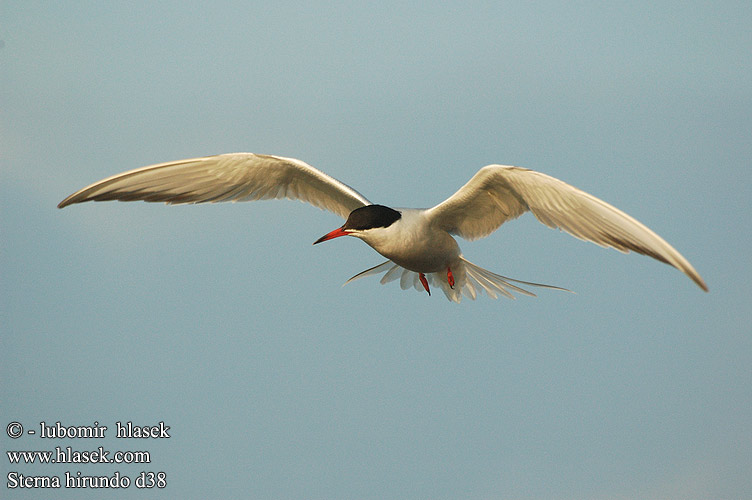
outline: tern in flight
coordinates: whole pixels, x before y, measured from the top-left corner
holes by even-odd
[[[430,284],[440,287],[450,301],[460,302],[462,295],[474,299],[481,290],[494,299],[500,294],[514,299],[512,292],[534,295],[517,284],[559,289],[552,286],[515,280],[490,272],[464,259],[454,235],[470,240],[487,236],[505,223],[529,211],[544,225],[563,230],[578,238],[627,253],[632,251],[649,256],[679,269],[704,290],[709,290],[702,278],[682,255],[653,231],[627,214],[591,195],[550,176],[521,167],[493,165],[483,167],[451,197],[429,209],[392,208],[372,203],[357,191],[302,161],[284,157],[246,153],[232,153],[151,165],[106,178],[74,193],[63,200],[57,208],[81,202],[107,200],[161,202],[177,204],[286,198],[300,200],[330,211],[347,220],[343,225],[318,239],[314,244],[342,236],[351,236],[361,239],[388,260],[354,276],[347,282],[369,275],[384,273],[381,284],[400,278],[401,288],[423,289],[430,295]]]

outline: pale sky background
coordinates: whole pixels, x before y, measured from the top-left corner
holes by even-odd
[[[490,499],[739,499],[752,497],[752,317],[750,215],[752,192],[752,2],[734,2],[341,2],[59,2],[7,1],[0,4],[0,281],[0,359],[2,430],[11,420],[36,429],[40,421],[115,427],[117,421],[171,426],[170,440],[54,440],[3,437],[1,498]],[[342,223],[332,214],[292,201],[170,207],[160,204],[91,203],[58,210],[55,205],[70,193],[101,178],[153,163],[238,150],[298,157],[351,185],[377,204],[425,207],[442,201],[488,163],[514,164],[546,172],[608,201],[652,227],[688,258],[711,287],[707,295],[680,272],[646,257],[606,250],[546,228],[528,214],[480,242],[460,242],[467,259],[502,275],[572,288],[576,295],[541,289],[537,298],[464,301],[459,305],[371,278],[341,287],[348,277],[383,260],[362,242],[344,238],[313,247],[311,242]],[[165,471],[168,487],[153,491],[7,490],[8,470],[30,475],[62,474],[67,470],[93,476]],[[55,449],[150,450],[151,465],[10,465],[4,451]]]

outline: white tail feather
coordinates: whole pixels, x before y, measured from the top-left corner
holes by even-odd
[[[512,292],[534,297],[535,294],[509,282],[531,286],[571,292],[571,290],[555,286],[518,280],[499,275],[471,263],[460,256],[460,262],[451,268],[455,283],[454,288],[450,287],[445,272],[425,273],[429,285],[440,287],[449,300],[459,303],[463,295],[472,300],[476,298],[479,292],[483,291],[490,297],[495,299],[500,294],[511,299],[516,299]],[[343,286],[355,280],[376,274],[385,273],[379,283],[384,284],[399,279],[401,288],[406,289],[412,287],[419,291],[424,291],[418,273],[405,269],[389,260],[359,273],[347,280]]]

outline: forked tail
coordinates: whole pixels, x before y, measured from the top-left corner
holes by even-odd
[[[474,300],[478,294],[484,292],[490,297],[494,299],[501,295],[515,300],[514,292],[529,296],[535,296],[535,294],[516,285],[511,283],[571,292],[571,290],[555,286],[518,280],[502,276],[482,268],[468,261],[460,256],[460,262],[451,268],[455,283],[453,288],[449,285],[446,272],[425,273],[428,284],[440,287],[449,300],[459,303],[463,295]],[[385,273],[379,283],[384,284],[399,279],[402,290],[412,287],[419,291],[423,291],[423,286],[420,281],[419,273],[405,269],[389,260],[357,274],[345,282],[343,286],[352,281],[368,276]]]

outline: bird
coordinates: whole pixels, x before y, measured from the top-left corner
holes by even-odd
[[[459,303],[463,296],[473,300],[483,292],[491,298],[503,297],[514,298],[513,292],[523,295],[536,296],[522,285],[569,291],[565,288],[513,279],[486,270],[465,259],[454,236],[472,241],[487,236],[506,223],[529,211],[544,225],[564,231],[580,239],[627,253],[631,251],[648,256],[677,268],[707,292],[707,284],[689,262],[669,244],[649,228],[615,207],[554,177],[526,168],[493,164],[482,168],[452,196],[429,209],[393,208],[373,203],[353,188],[298,159],[254,153],[229,153],[156,164],[117,174],[80,189],[59,203],[58,208],[82,202],[107,200],[161,202],[168,204],[186,204],[247,201],[286,198],[299,200],[341,216],[345,223],[321,237],[313,245],[347,235],[362,240],[388,260],[355,275],[344,283],[383,272],[382,284],[399,279],[402,289],[414,288],[431,296],[431,285],[439,287],[450,301]]]

